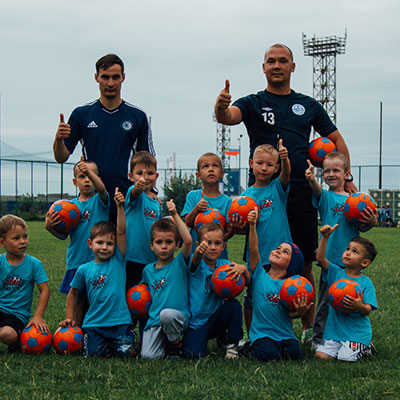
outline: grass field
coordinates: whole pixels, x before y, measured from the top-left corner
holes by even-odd
[[[209,344],[209,356],[198,361],[181,360],[177,361],[161,360],[156,361],[84,358],[77,356],[59,356],[52,352],[47,355],[32,356],[21,354],[6,354],[4,345],[0,344],[0,399],[65,399],[69,398],[92,399],[228,399],[331,399],[400,399],[400,319],[399,315],[400,283],[400,229],[376,228],[364,235],[376,244],[379,254],[366,273],[374,282],[377,293],[379,309],[371,315],[374,343],[378,352],[375,357],[351,364],[315,361],[311,350],[303,348],[305,359],[299,362],[274,362],[263,364],[253,360],[244,359],[225,361],[214,343]],[[47,271],[50,281],[51,297],[45,316],[52,333],[57,329],[59,321],[64,318],[66,296],[56,291],[64,275],[66,242],[59,241],[44,230],[43,223],[33,221],[29,225],[30,245],[28,253],[41,259]],[[231,260],[240,263],[243,245],[243,237],[234,237],[228,244]],[[300,323],[296,319],[294,326],[296,334],[300,335]]]

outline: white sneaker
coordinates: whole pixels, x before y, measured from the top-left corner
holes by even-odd
[[[239,357],[238,346],[234,344],[229,344],[226,346],[226,350],[225,359],[235,359]]]

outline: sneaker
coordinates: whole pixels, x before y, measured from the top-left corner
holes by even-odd
[[[364,352],[364,356],[375,356],[377,353],[376,349],[373,343],[371,342],[369,346],[369,347],[366,348]]]
[[[165,355],[167,359],[177,359],[182,357],[183,353],[182,345],[182,341],[180,339],[178,343],[174,343],[167,341],[166,346],[166,353]]]
[[[20,340],[17,340],[17,341],[7,346],[7,353],[16,353],[21,351],[21,344]]]
[[[313,335],[313,330],[314,329],[311,328],[303,330],[301,337],[301,343],[304,344],[311,344]]]
[[[239,357],[239,355],[238,346],[235,344],[229,344],[226,346],[226,350],[225,359],[235,359]]]

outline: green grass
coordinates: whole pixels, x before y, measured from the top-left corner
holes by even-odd
[[[35,356],[5,353],[5,346],[0,344],[0,399],[64,399],[69,398],[92,399],[228,399],[331,399],[400,399],[400,345],[398,301],[400,297],[400,230],[376,228],[366,234],[376,245],[379,251],[377,258],[365,273],[374,281],[377,293],[379,310],[371,314],[374,342],[378,352],[377,357],[350,364],[333,361],[323,362],[314,360],[311,350],[303,348],[305,359],[299,362],[274,362],[263,364],[253,360],[243,359],[227,361],[219,354],[215,342],[210,343],[208,356],[198,361],[181,360],[177,361],[161,360],[155,361],[85,358],[77,356],[61,356],[53,354]],[[42,223],[33,222],[29,224],[30,244],[28,253],[42,260],[50,279],[51,298],[45,316],[50,328],[54,333],[60,320],[64,318],[66,296],[57,291],[64,274],[66,242],[59,241],[45,231]],[[231,261],[241,262],[243,237],[234,237],[228,244]],[[300,335],[300,323],[297,319],[294,324],[295,334]]]

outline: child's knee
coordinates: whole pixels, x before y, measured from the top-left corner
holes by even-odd
[[[3,343],[8,345],[11,344],[15,343],[18,339],[18,333],[12,327],[8,326],[5,326],[0,328],[0,341]]]
[[[315,357],[316,359],[325,360],[330,360],[334,359],[333,357],[325,353],[321,352],[317,352],[319,351],[315,352]]]

